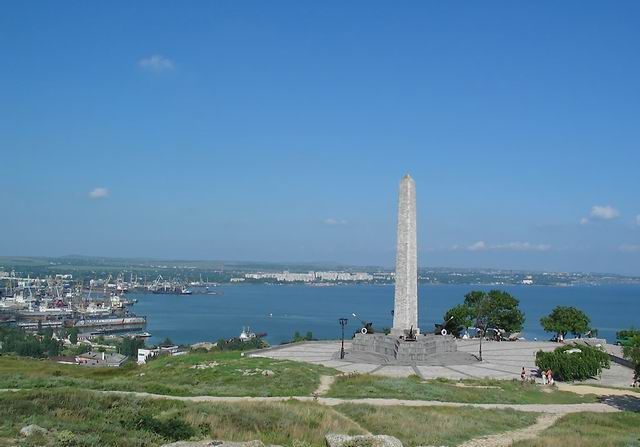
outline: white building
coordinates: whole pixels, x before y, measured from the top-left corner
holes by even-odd
[[[157,348],[149,349],[138,349],[137,354],[137,364],[145,364],[149,360],[159,355],[165,355],[174,356],[183,355],[187,353],[186,351],[180,351],[178,346],[166,346]]]

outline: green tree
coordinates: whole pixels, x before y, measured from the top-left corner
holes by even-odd
[[[310,341],[314,340],[313,339],[313,333],[310,331],[309,331],[306,333],[305,340]]]
[[[130,357],[137,357],[137,353],[138,349],[145,347],[144,339],[133,337],[124,337],[118,345],[118,352],[123,355]]]
[[[53,336],[53,330],[51,327],[47,327],[43,332],[43,337],[46,339],[51,339]]]
[[[448,310],[445,314],[443,318],[445,322],[443,328],[447,330],[447,332],[452,334],[456,337],[460,336],[461,328],[469,328],[473,323],[473,316],[471,313],[471,309],[466,304],[459,304]]]
[[[521,331],[525,320],[525,316],[519,308],[519,300],[506,292],[498,290],[491,290],[478,300],[478,292],[476,292],[468,298],[469,304],[476,309],[476,320],[477,326],[483,328],[484,332],[489,328],[493,328],[510,332]]]
[[[557,335],[562,335],[563,339],[569,332],[576,336],[581,335],[589,330],[590,318],[582,311],[574,307],[562,306],[556,306],[549,315],[541,318],[540,321],[541,325],[545,331],[554,333]]]
[[[87,343],[81,343],[79,344],[78,344],[76,349],[75,352],[77,355],[92,351],[91,350],[91,345]]]
[[[640,380],[640,334],[635,333],[630,339],[623,347],[623,353],[624,357],[633,362],[635,367],[636,380]]]
[[[69,341],[74,345],[76,345],[78,341],[78,335],[79,331],[78,328],[74,327],[68,330],[69,337]]]
[[[519,300],[505,291],[493,290],[488,292],[480,291],[472,291],[465,295],[463,304],[454,307],[445,314],[445,321],[453,317],[447,326],[469,326],[474,323],[480,334],[479,359],[482,360],[482,341],[486,334],[488,329],[492,328],[509,332],[521,331],[526,317],[519,308]],[[451,323],[456,319],[457,323]]]
[[[166,337],[160,344],[159,346],[173,346],[174,344],[172,340],[168,337]]]

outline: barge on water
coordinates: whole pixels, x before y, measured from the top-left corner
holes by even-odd
[[[136,330],[142,330],[146,325],[146,317],[142,316],[129,316],[125,317],[93,318],[80,319],[73,325],[82,331],[86,330],[106,332],[114,332]]]

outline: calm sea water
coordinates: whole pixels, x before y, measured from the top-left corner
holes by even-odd
[[[151,344],[167,337],[178,343],[191,343],[238,336],[243,326],[250,326],[255,333],[266,332],[268,341],[273,345],[290,339],[295,331],[303,333],[310,331],[318,339],[336,339],[340,337],[339,317],[348,317],[347,334],[357,330],[362,320],[372,321],[377,328],[392,326],[393,285],[355,285],[324,287],[312,287],[301,285],[228,285],[219,287],[225,295],[195,295],[187,296],[136,294],[138,302],[133,309],[136,314],[148,316],[147,330],[153,334]],[[528,339],[550,337],[540,329],[539,319],[557,305],[573,305],[585,311],[592,318],[592,325],[599,329],[599,335],[613,342],[616,330],[633,326],[640,327],[640,285],[578,286],[574,287],[522,286],[500,286],[519,299],[526,318],[523,334]],[[419,323],[422,331],[432,331],[435,323],[440,322],[445,311],[454,305],[462,302],[464,294],[471,290],[490,290],[491,286],[453,285],[420,285],[419,290]]]

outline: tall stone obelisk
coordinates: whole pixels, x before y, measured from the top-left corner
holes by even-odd
[[[417,292],[417,246],[416,223],[416,190],[414,181],[408,174],[401,179],[399,190],[397,225],[397,244],[393,327],[390,335],[398,336],[405,335],[412,327],[415,332],[419,333],[418,323]]]

